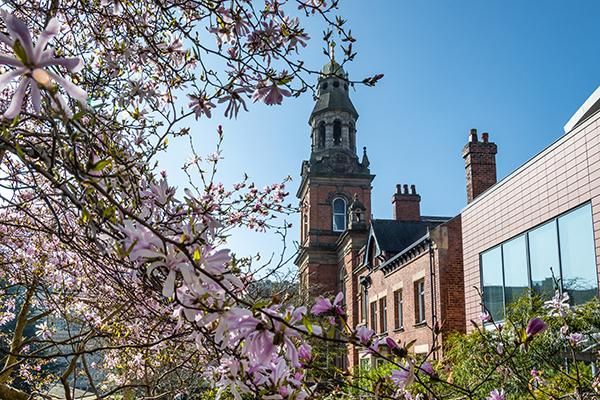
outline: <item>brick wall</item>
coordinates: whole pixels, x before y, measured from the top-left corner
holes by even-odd
[[[464,275],[463,266],[461,217],[460,215],[431,231],[431,236],[434,242],[435,252],[435,270],[437,277],[437,298],[439,313],[438,320],[442,329],[442,345],[450,332],[465,332],[465,319]]]
[[[463,149],[462,155],[465,160],[466,183],[467,193],[467,202],[469,203],[489,188],[496,183],[496,163],[495,156],[497,152],[497,148],[496,144],[489,142],[489,138],[488,133],[482,133],[482,141],[479,141],[476,129],[471,129],[469,141]]]
[[[428,323],[432,321],[431,304],[431,283],[429,274],[430,266],[429,251],[423,250],[420,254],[410,261],[388,275],[384,275],[381,270],[376,271],[371,274],[371,285],[368,290],[369,304],[377,302],[378,312],[380,316],[379,301],[385,295],[387,303],[387,336],[391,337],[398,341],[405,342],[416,340],[415,349],[419,352],[427,352],[431,349],[432,337],[431,330],[427,328],[426,324],[416,324],[415,317],[415,282],[421,279],[425,280],[425,316]],[[403,299],[404,330],[395,330],[394,310],[394,291],[402,288]],[[381,331],[380,322],[378,317],[377,333],[384,336]],[[370,328],[370,316],[367,320],[367,324]]]
[[[467,206],[462,213],[463,248],[465,285],[466,328],[470,329],[469,319],[478,319],[480,311],[480,299],[473,287],[480,287],[479,254],[484,251],[533,227],[590,200],[592,207],[596,248],[596,257],[600,251],[600,114],[596,114],[578,127],[558,140]]]
[[[302,249],[296,262],[299,267],[300,281],[305,289],[308,289],[311,294],[327,295],[337,293],[339,289],[338,284],[339,280],[338,271],[339,262],[336,245],[341,233],[333,232],[332,207],[332,201],[337,197],[343,197],[349,206],[354,195],[358,194],[358,199],[366,206],[366,222],[370,222],[371,192],[370,177],[365,177],[354,179],[350,177],[310,177],[300,202],[303,206],[303,212],[308,214],[307,232],[302,240]]]

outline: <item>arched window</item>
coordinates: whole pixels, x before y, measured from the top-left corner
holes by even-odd
[[[340,145],[342,140],[341,123],[338,119],[334,121],[333,130],[333,139],[334,145]]]
[[[323,148],[325,147],[325,143],[326,131],[325,124],[326,123],[322,122],[319,124],[318,133],[318,148]]]
[[[337,198],[333,200],[333,231],[338,232],[343,232],[346,228],[346,201],[342,198]]]

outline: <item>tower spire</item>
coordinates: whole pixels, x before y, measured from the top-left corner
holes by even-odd
[[[334,41],[330,41],[329,44],[329,56],[330,60],[332,63],[335,62],[335,48],[336,44]]]

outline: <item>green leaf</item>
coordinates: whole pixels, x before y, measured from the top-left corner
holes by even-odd
[[[24,64],[28,64],[28,60],[26,52],[19,39],[16,39],[14,45],[13,44],[13,49],[18,60],[22,62]]]
[[[111,162],[109,159],[105,159],[98,162],[92,166],[91,170],[97,172],[101,171],[105,168],[111,164]]]
[[[303,324],[306,328],[309,334],[313,334],[314,330],[313,331],[313,326],[311,322],[307,316],[303,316],[302,321]]]

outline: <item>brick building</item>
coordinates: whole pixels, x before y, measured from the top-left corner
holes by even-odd
[[[440,358],[448,334],[468,331],[470,319],[477,319],[482,309],[476,288],[483,292],[485,305],[497,319],[502,319],[506,305],[528,289],[538,290],[548,297],[556,289],[568,291],[574,303],[583,302],[598,294],[598,263],[595,250],[600,244],[600,155],[600,89],[587,101],[566,126],[564,136],[500,182],[496,182],[496,144],[490,142],[489,134],[471,130],[462,152],[465,161],[467,206],[455,217],[425,216],[420,213],[420,197],[414,185],[398,185],[391,198],[393,219],[376,219],[371,216],[371,184],[373,180],[365,148],[360,161],[356,151],[356,123],[358,114],[349,97],[347,74],[333,59],[324,66],[319,80],[318,99],[309,119],[312,142],[310,158],[302,163],[302,180],[297,194],[301,205],[301,246],[297,261],[302,287],[313,294],[344,292],[350,326],[367,325],[382,337],[389,336],[401,342],[415,341],[414,352]],[[374,360],[350,347],[345,366],[351,367]],[[433,329],[439,329],[441,334],[436,340]]]

